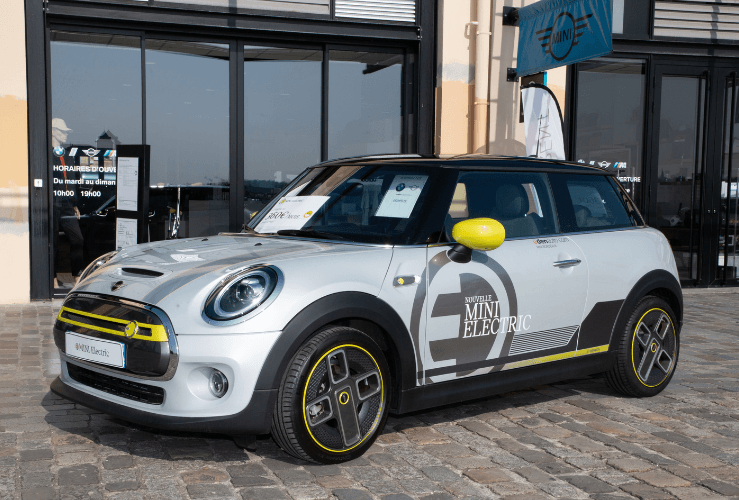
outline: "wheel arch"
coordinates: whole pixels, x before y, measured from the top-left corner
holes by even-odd
[[[670,305],[677,317],[677,328],[679,333],[682,326],[683,318],[683,299],[681,286],[675,277],[667,271],[659,269],[651,271],[643,276],[632,288],[623,303],[616,320],[611,335],[609,350],[617,350],[620,339],[618,333],[624,330],[632,312],[640,300],[647,295],[652,295],[663,299]]]
[[[394,375],[390,401],[390,409],[397,408],[401,391],[415,386],[415,351],[408,331],[397,312],[388,304],[375,296],[359,292],[342,292],[324,297],[307,306],[290,321],[270,351],[263,365],[255,387],[256,390],[279,389],[284,373],[293,357],[304,342],[326,326],[346,326],[358,329],[372,337],[385,352],[388,364]]]

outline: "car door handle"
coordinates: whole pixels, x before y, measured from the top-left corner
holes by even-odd
[[[573,266],[577,265],[581,263],[581,259],[567,259],[569,260],[555,261],[553,264],[554,267],[566,267]]]

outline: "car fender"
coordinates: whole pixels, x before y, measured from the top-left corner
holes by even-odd
[[[397,350],[400,372],[398,389],[403,390],[415,386],[415,353],[409,332],[395,310],[387,303],[373,295],[359,292],[340,292],[320,298],[299,312],[287,325],[269,353],[260,373],[255,390],[279,389],[284,374],[290,362],[301,346],[314,334],[326,325],[349,319],[359,319],[374,323],[384,330],[394,343]]]
[[[632,288],[623,302],[612,330],[611,335],[609,350],[613,351],[617,350],[621,339],[619,332],[623,332],[631,315],[639,301],[645,296],[656,290],[666,290],[673,296],[668,301],[672,306],[677,318],[677,329],[679,334],[683,320],[683,299],[681,286],[673,274],[666,270],[662,269],[658,269],[649,272],[642,277]],[[661,297],[661,292],[656,294]]]

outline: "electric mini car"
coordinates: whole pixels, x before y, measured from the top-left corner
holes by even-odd
[[[388,413],[401,414],[601,372],[609,385],[622,394],[639,397],[658,394],[669,383],[678,361],[683,297],[672,252],[662,233],[646,226],[630,198],[610,172],[587,165],[526,158],[453,157],[404,155],[354,158],[323,163],[302,173],[250,221],[242,233],[148,243],[121,249],[93,261],[64,302],[53,328],[61,359],[61,375],[50,386],[63,397],[132,422],[155,428],[228,434],[248,448],[256,435],[270,434],[286,452],[311,462],[334,463],[353,459],[368,449],[382,430]]]

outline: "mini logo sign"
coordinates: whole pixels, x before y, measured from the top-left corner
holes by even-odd
[[[82,150],[82,152],[86,154],[89,157],[93,157],[97,155],[98,154],[100,150],[95,149],[91,148],[86,149],[88,150]]]
[[[139,326],[137,322],[135,321],[131,321],[125,326],[124,333],[127,338],[131,338],[139,332]]]
[[[111,285],[111,291],[116,291],[126,286],[126,285],[123,281],[119,281],[114,283]]]
[[[561,12],[555,19],[553,25],[545,29],[536,32],[543,47],[546,54],[550,55],[557,61],[561,61],[567,58],[573,47],[578,45],[580,37],[584,35],[585,29],[588,25],[588,20],[592,15],[592,13],[576,19],[568,12]]]

